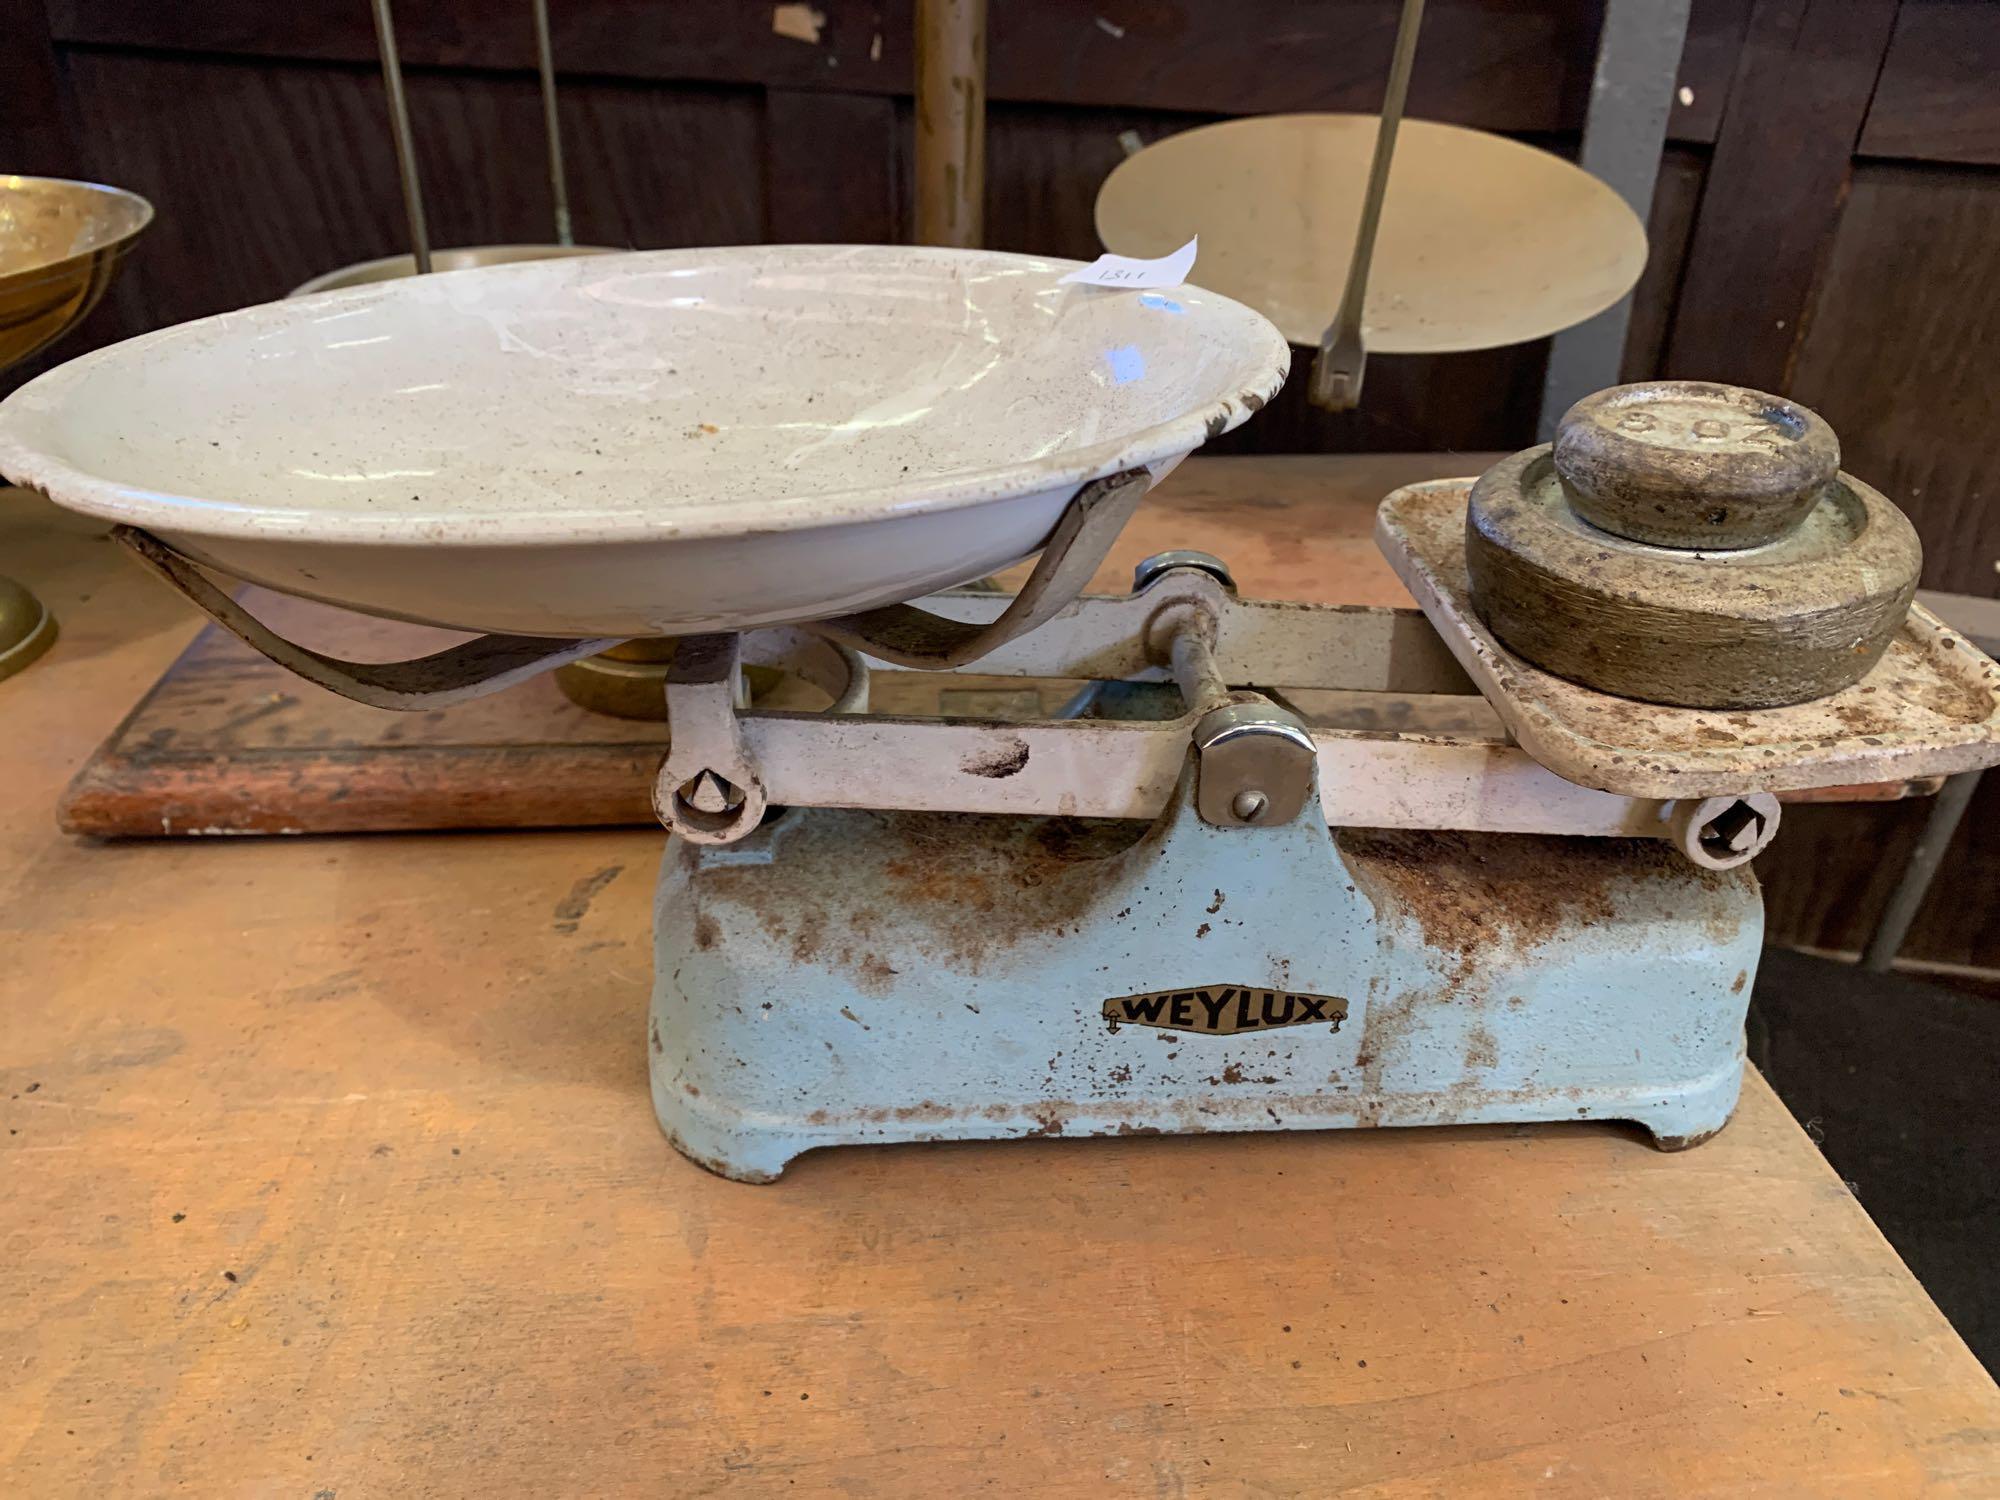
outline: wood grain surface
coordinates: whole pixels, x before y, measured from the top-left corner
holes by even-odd
[[[87,844],[55,833],[51,808],[65,778],[192,634],[188,610],[78,522],[4,497],[0,548],[63,620],[56,650],[0,690],[0,1124],[8,1212],[0,1287],[0,1487],[10,1494],[892,1496],[1983,1495],[2000,1483],[2000,1394],[1769,1091],[1753,1076],[1736,1122],[1712,1143],[1671,1157],[1602,1125],[844,1150],[811,1155],[769,1189],[719,1181],[672,1154],[650,1118],[642,1044],[656,832]],[[1266,559],[1236,548],[1247,579]]]
[[[1826,264],[1821,308],[1801,347],[1793,395],[1822,412],[1841,437],[1844,467],[1892,497],[1907,512],[1926,544],[1925,586],[1991,598],[2000,592],[2000,504],[1996,504],[1991,350],[2000,339],[2000,279],[1978,270],[2000,238],[2000,173],[1861,163]]]
[[[1672,377],[1722,381],[1787,394],[1799,342],[1816,305],[1817,270],[1840,215],[1854,153],[1898,10],[1898,0],[1755,0],[1729,91],[1729,104],[1710,165],[1662,372]]]
[[[766,92],[764,132],[768,237],[775,243],[866,243],[904,239],[901,229],[911,218],[911,176],[901,152],[896,104],[887,97],[772,88]],[[828,170],[830,160],[843,163],[840,171]]]
[[[1012,0],[993,9],[989,74],[992,97],[1012,101],[1243,113],[1312,109],[1378,109],[1397,16],[1395,0],[1102,0],[1090,7],[1063,0]],[[551,10],[554,52],[562,70],[603,76],[911,94],[913,70],[913,0],[817,0],[819,41],[808,44],[774,29],[771,6],[730,0],[572,0]],[[1589,0],[1518,0],[1511,4],[1447,3],[1431,8],[1410,99],[1411,114],[1514,131],[1578,129],[1588,94],[1599,8]],[[59,42],[373,65],[376,53],[368,11],[331,0],[279,6],[260,0],[208,0],[196,7],[161,7],[149,0],[50,0],[50,26]],[[532,70],[532,35],[525,13],[504,0],[433,0],[396,11],[403,60],[408,67]],[[1682,73],[1694,97],[1673,110],[1669,128],[1678,140],[1713,139],[1741,28],[1741,0],[1696,0]]]
[[[0,33],[8,37],[8,45],[0,51],[0,138],[8,157],[7,172],[25,175],[75,176],[76,155],[63,113],[59,69],[41,0],[0,0]]]
[[[2000,67],[2000,14],[1983,0],[1903,0],[1860,143],[1863,155],[2000,166],[2000,94],[1992,85]]]

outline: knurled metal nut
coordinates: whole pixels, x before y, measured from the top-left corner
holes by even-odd
[[[1602,530],[1640,543],[1685,549],[1728,550],[1764,545],[1786,535],[1810,513],[1839,469],[1839,443],[1833,431],[1815,412],[1783,398],[1737,386],[1691,381],[1656,381],[1610,388],[1579,400],[1560,420],[1552,458],[1571,505],[1580,517]]]

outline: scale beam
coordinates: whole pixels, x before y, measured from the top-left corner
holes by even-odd
[[[1508,739],[1420,615],[1410,611],[1322,608],[1237,600],[1219,564],[1184,556],[1165,570],[1140,569],[1145,584],[1130,597],[1081,599],[981,662],[991,674],[1062,678],[1114,672],[1120,680],[1175,681],[1185,708],[1176,716],[1149,720],[1085,718],[1008,722],[739,709],[728,686],[740,651],[771,664],[785,659],[756,634],[694,653],[669,682],[668,705],[675,738],[654,797],[663,822],[691,844],[734,844],[754,832],[768,806],[1154,820],[1168,808],[1191,758],[1211,786],[1199,800],[1202,817],[1219,827],[1247,826],[1300,805],[1297,788],[1315,783],[1327,825],[1673,839],[1697,862],[1717,869],[1748,861],[1777,833],[1775,799],[1734,817],[1734,797],[1705,808],[1691,826],[1671,799],[1626,796],[1565,782]],[[1291,700],[1368,692],[1426,703],[1435,724],[1419,731],[1310,724]],[[1007,596],[952,594],[928,603],[973,625],[1010,612]],[[1703,838],[1707,825],[1729,813],[1729,839]]]

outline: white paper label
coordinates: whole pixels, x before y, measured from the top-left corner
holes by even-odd
[[[1062,277],[1059,284],[1081,284],[1112,288],[1139,289],[1176,287],[1184,283],[1196,260],[1198,241],[1197,237],[1170,254],[1156,259],[1140,259],[1106,252],[1090,265],[1071,272]]]

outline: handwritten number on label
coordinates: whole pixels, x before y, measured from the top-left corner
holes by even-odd
[[[1089,266],[1079,268],[1063,276],[1058,284],[1078,284],[1120,288],[1169,288],[1184,284],[1194,264],[1199,240],[1193,239],[1170,255],[1154,259],[1142,259],[1105,253]]]

